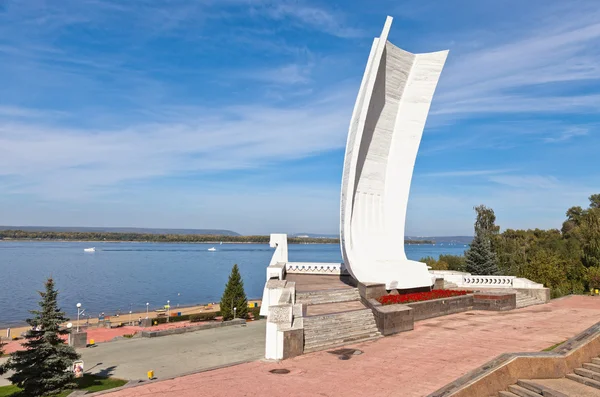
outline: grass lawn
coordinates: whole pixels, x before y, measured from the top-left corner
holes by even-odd
[[[115,378],[103,378],[87,374],[82,378],[76,380],[78,385],[77,390],[85,390],[89,392],[94,392],[101,391],[123,386],[127,381]],[[12,396],[20,391],[18,387],[12,385],[0,387],[0,397],[7,397]],[[75,390],[68,390],[54,396],[59,397],[63,397],[67,396]]]

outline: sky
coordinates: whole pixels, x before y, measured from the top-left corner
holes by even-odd
[[[433,101],[417,158],[410,195],[406,233],[415,236],[472,235],[475,205],[484,204],[494,209],[501,228],[560,228],[566,210],[573,205],[587,206],[587,196],[600,192],[600,8],[595,0],[507,0],[492,2],[475,0],[281,1],[253,0],[141,0],[133,1],[99,0],[26,1],[0,0],[0,225],[17,225],[191,228],[223,228],[245,234],[338,232],[340,183],[348,125],[373,38],[380,34],[386,15],[395,17],[389,40],[412,53],[451,50]]]

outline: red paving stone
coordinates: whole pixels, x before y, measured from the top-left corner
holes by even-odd
[[[403,396],[408,397],[425,396],[502,353],[511,352],[539,351],[571,337],[600,321],[600,298],[575,296],[553,301],[545,305],[534,306],[509,312],[493,312],[473,311],[418,322],[413,331],[352,346],[361,349],[365,353],[344,361],[327,352],[318,352],[275,363],[259,361],[149,384],[108,394],[113,397],[146,396],[154,395],[178,397],[205,396],[320,396]],[[288,375],[277,375],[267,372],[276,368],[285,368],[291,371]]]
[[[89,328],[87,337],[88,343],[93,339],[95,343],[99,343],[108,342],[112,340],[116,337],[122,336],[128,334],[134,334],[143,331],[152,331],[168,329],[182,328],[192,326],[204,324],[208,322],[199,322],[191,323],[188,321],[181,322],[167,323],[145,328],[142,328],[138,326],[126,326],[108,329],[109,328]],[[5,351],[6,355],[13,352],[24,348],[20,345],[25,340],[20,340],[16,341],[12,341],[6,344]],[[67,336],[62,339],[67,339]]]

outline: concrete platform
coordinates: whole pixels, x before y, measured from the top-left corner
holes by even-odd
[[[365,395],[416,397],[426,396],[452,381],[503,353],[512,352],[538,352],[582,332],[600,320],[600,297],[573,296],[552,301],[545,305],[533,306],[506,312],[474,311],[430,319],[416,323],[413,331],[368,342],[346,346],[361,349],[364,353],[344,361],[328,351],[307,354],[277,363],[259,361],[133,388],[109,394],[114,397],[145,396],[185,397],[200,396],[263,396],[267,389],[269,396],[330,396],[361,397]],[[290,370],[285,376],[268,372],[277,368]]]
[[[350,276],[328,275],[316,275],[294,274],[286,274],[286,281],[291,281],[296,283],[296,290],[299,292],[324,290],[333,289],[355,288],[355,281]]]

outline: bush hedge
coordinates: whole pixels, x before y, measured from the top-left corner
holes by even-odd
[[[215,319],[217,317],[217,313],[215,312],[207,312],[205,313],[201,313],[193,314],[189,315],[189,321],[192,322],[210,321]]]

